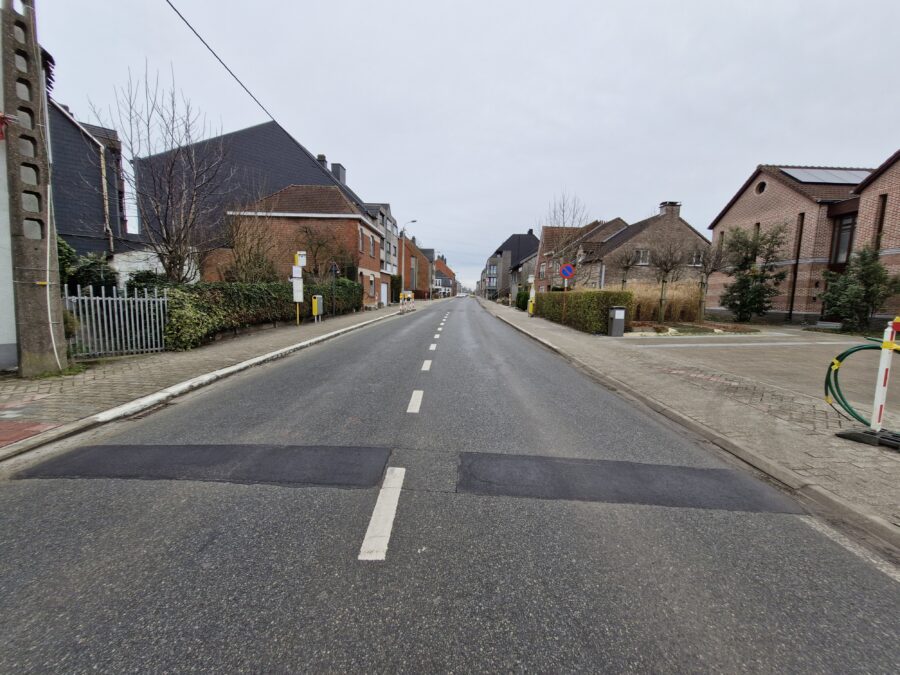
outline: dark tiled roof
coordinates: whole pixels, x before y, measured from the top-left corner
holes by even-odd
[[[510,259],[510,267],[514,268],[518,266],[522,260],[537,252],[540,241],[530,230],[527,234],[514,234],[507,238],[495,251],[504,251],[509,250],[511,254]]]
[[[657,214],[639,222],[629,225],[620,231],[616,232],[604,241],[601,244],[594,252],[588,261],[601,260],[660,220],[666,217],[664,214]],[[708,244],[709,242],[686,221],[679,217],[678,222],[684,226],[690,232],[694,234]]]
[[[220,142],[227,161],[233,169],[234,194],[232,200],[237,203],[258,199],[259,195],[269,194],[291,185],[317,185],[338,187],[359,209],[365,209],[365,204],[349,187],[342,183],[280,125],[273,121],[264,123],[195,143],[193,147],[200,154],[206,149],[213,151]],[[159,155],[139,159],[140,163],[150,161]]]
[[[260,200],[255,208],[261,211],[279,213],[353,214],[360,213],[337,186],[307,185],[291,185]]]
[[[119,138],[116,130],[110,129],[95,125],[79,122],[83,128],[84,128],[94,137],[105,144],[119,145]]]
[[[789,175],[782,169],[819,169],[841,171],[872,171],[872,169],[853,167],[837,167],[786,165],[767,165],[761,164],[740,188],[708,227],[712,230],[759,175],[763,174],[778,181],[789,188],[817,203],[830,203],[844,200],[852,197],[857,184],[852,183],[844,184],[803,182]]]
[[[866,178],[853,189],[854,194],[860,194],[864,190],[875,180],[896,163],[900,160],[900,150],[898,150],[877,168]]]
[[[585,254],[584,261],[589,262],[601,259],[604,254],[609,250],[606,243],[623,230],[629,227],[628,223],[621,218],[617,217],[609,221],[600,224],[600,226],[587,233],[580,245]]]
[[[434,262],[436,253],[435,249],[425,248],[420,248],[420,250],[425,257],[431,262]]]

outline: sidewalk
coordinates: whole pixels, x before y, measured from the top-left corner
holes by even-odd
[[[126,404],[199,376],[210,374],[215,371],[343,329],[350,329],[370,321],[387,318],[399,313],[398,307],[390,306],[377,310],[360,312],[327,319],[317,324],[308,322],[299,326],[285,325],[224,339],[194,350],[182,352],[166,352],[104,360],[88,366],[87,370],[77,375],[42,379],[23,379],[13,376],[0,377],[0,459],[26,450],[39,442],[50,442],[68,427],[89,427],[76,423],[103,412]],[[427,307],[430,303],[421,302],[419,309]]]
[[[821,399],[822,380],[830,358],[860,339],[776,327],[753,335],[694,338],[611,338],[583,333],[496,303],[480,301],[487,311],[550,347],[609,387],[637,399],[696,432],[760,470],[894,546],[900,546],[900,452],[856,443],[835,437],[833,432],[850,426]],[[861,358],[859,364],[842,372],[842,384],[853,402],[871,401],[875,370]],[[887,404],[900,407],[900,378],[896,378]],[[899,415],[886,418],[888,428],[898,428]]]

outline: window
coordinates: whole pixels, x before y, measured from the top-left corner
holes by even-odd
[[[363,237],[363,233],[361,229],[360,229],[358,233],[359,237],[359,250],[360,252],[364,251]]]
[[[703,252],[699,250],[694,250],[691,255],[690,261],[688,264],[689,266],[698,267],[702,265],[703,259]]]
[[[496,288],[496,277],[492,277],[490,275],[487,279],[487,284],[488,288]]]
[[[370,275],[369,280],[369,295],[372,297],[376,296],[375,295],[375,279],[374,275]]]
[[[766,182],[764,181],[760,181],[756,186],[755,190],[757,194],[762,194],[765,190],[767,186]]]
[[[758,222],[754,224],[754,238],[758,239],[760,237],[761,223]]]
[[[645,266],[650,264],[650,253],[649,249],[637,249],[635,252],[635,265]]]
[[[834,227],[832,246],[831,265],[842,265],[846,264],[849,258],[852,246],[852,241],[856,223],[856,214],[851,214],[837,218]]]
[[[496,264],[490,264],[488,267],[488,275],[495,276],[497,272],[497,268]]]
[[[397,256],[397,246],[395,245],[393,245],[393,255],[396,256]]]
[[[539,276],[540,280],[545,278],[546,268],[546,263],[541,263],[539,272]]]
[[[374,237],[370,235],[370,254],[373,258],[375,255],[375,242]]]
[[[883,194],[879,196],[879,204],[876,219],[876,228],[874,246],[876,250],[880,250],[882,246],[882,238],[886,212],[888,194]]]

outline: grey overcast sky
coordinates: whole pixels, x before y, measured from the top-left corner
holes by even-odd
[[[510,234],[536,227],[553,196],[565,190],[583,199],[592,218],[635,221],[653,214],[661,200],[679,200],[684,218],[702,232],[759,162],[874,167],[900,147],[900,2],[896,0],[758,0],[739,2],[720,0],[552,2],[384,1],[175,0],[176,5],[293,136],[310,150],[346,165],[349,185],[367,201],[389,201],[399,223],[417,219],[410,229],[424,245],[443,251],[463,282],[472,286],[487,256]],[[38,0],[39,37],[57,62],[54,96],[89,122],[89,101],[105,107],[130,70],[173,69],[178,86],[225,132],[267,121],[265,116],[161,0],[94,1]]]

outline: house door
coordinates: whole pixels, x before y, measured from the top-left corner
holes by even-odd
[[[389,297],[389,284],[382,282],[381,285],[381,300],[380,300],[383,305],[387,305]]]

